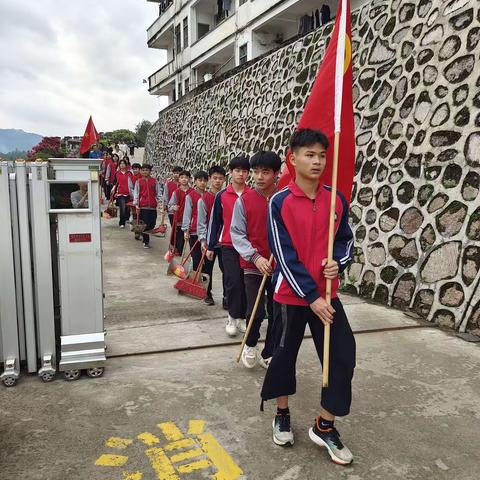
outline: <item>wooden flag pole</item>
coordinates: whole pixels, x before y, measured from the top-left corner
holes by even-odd
[[[335,220],[336,202],[337,190],[338,168],[338,157],[340,137],[340,132],[335,132],[334,145],[334,154],[332,170],[331,196],[328,240],[328,264],[333,260],[333,254],[335,231]],[[328,387],[329,381],[330,338],[330,324],[327,323],[324,330],[323,362],[322,371],[322,387]],[[328,305],[331,305],[332,284],[332,279],[326,279],[326,301]]]
[[[255,304],[249,319],[248,325],[243,339],[239,353],[235,362],[239,363],[244,348],[251,329],[253,324],[253,320],[255,316],[260,302],[264,293],[266,281],[269,275],[264,274],[261,284],[259,288]],[[272,265],[273,257],[272,253],[269,259],[270,266]]]

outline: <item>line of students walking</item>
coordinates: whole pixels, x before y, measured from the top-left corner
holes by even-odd
[[[315,130],[302,129],[294,133],[290,141],[291,159],[297,178],[281,191],[276,192],[276,181],[281,165],[280,157],[274,152],[259,151],[250,158],[242,155],[233,158],[228,165],[230,183],[222,189],[227,174],[221,166],[213,166],[208,172],[200,171],[194,174],[194,187],[190,186],[191,174],[180,167],[173,168],[172,177],[161,190],[157,181],[150,176],[151,167],[144,164],[141,170],[142,176],[133,186],[133,201],[150,230],[155,227],[157,202],[167,205],[172,231],[170,238],[171,248],[181,255],[186,241],[192,247],[196,245],[193,255],[194,268],[198,267],[203,252],[207,260],[202,269],[212,277],[214,261],[218,258],[223,280],[223,306],[228,312],[225,327],[226,334],[233,337],[247,329],[246,321],[251,315],[263,276],[268,275],[265,291],[265,301],[260,303],[240,359],[246,368],[253,368],[258,364],[267,369],[261,394],[262,402],[276,398],[277,412],[272,423],[274,443],[283,446],[294,444],[288,400],[296,391],[296,360],[307,322],[321,363],[323,356],[323,325],[331,324],[331,360],[329,388],[322,388],[320,412],[309,432],[310,439],[317,444],[326,447],[333,461],[344,465],[352,462],[353,456],[341,440],[334,423],[335,417],[348,415],[352,399],[351,386],[355,364],[355,340],[341,303],[337,296],[338,276],[352,258],[353,235],[348,223],[348,202],[337,192],[333,262],[327,263],[328,229],[331,189],[320,180],[325,166],[328,141],[324,134]],[[262,352],[257,351],[261,324],[266,315],[268,319],[267,335]],[[332,302],[330,306],[325,300],[326,279],[332,280]],[[214,305],[211,279],[206,304]],[[254,186],[250,188],[246,182],[252,169]],[[144,246],[150,243],[144,236]]]

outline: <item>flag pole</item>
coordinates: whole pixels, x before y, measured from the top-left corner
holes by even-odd
[[[335,132],[334,143],[334,154],[332,170],[331,200],[330,205],[329,227],[328,238],[328,263],[330,263],[333,259],[334,235],[336,203],[338,171],[338,157],[340,136],[340,132]],[[329,381],[330,338],[330,323],[326,323],[324,330],[323,363],[322,370],[322,387],[328,387]],[[332,279],[326,279],[326,301],[328,305],[331,305],[332,284]]]

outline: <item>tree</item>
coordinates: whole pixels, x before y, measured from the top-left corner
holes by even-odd
[[[129,144],[135,142],[135,133],[130,130],[126,129],[120,129],[111,132],[101,133],[101,138],[100,142],[106,146],[110,146],[114,144],[124,143]]]
[[[149,130],[152,126],[152,122],[144,119],[139,123],[138,123],[135,129],[135,137],[136,145],[139,147],[144,147],[145,145],[147,134]]]
[[[29,153],[28,151],[28,158],[32,160],[39,159],[46,160],[49,158],[61,158],[65,156],[65,152],[61,147],[61,141],[60,137],[44,137],[36,146],[35,145]]]

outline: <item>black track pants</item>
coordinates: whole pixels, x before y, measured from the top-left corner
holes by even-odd
[[[266,374],[261,394],[263,400],[267,400],[294,394],[296,390],[296,361],[299,349],[303,340],[305,328],[308,322],[311,331],[319,359],[323,361],[323,345],[324,325],[308,306],[301,306],[285,305],[274,302],[275,332],[275,348],[273,357]],[[331,326],[329,388],[322,388],[321,403],[322,407],[335,416],[344,416],[349,414],[352,399],[351,386],[355,365],[356,348],[355,341],[352,331],[340,300],[336,298],[332,300],[332,305],[336,312],[334,316],[334,322]]]
[[[228,311],[230,316],[235,319],[246,319],[246,300],[244,282],[244,276],[243,271],[240,266],[239,255],[233,247],[222,246],[221,251],[223,266],[224,283],[226,292],[226,296],[228,304]]]

